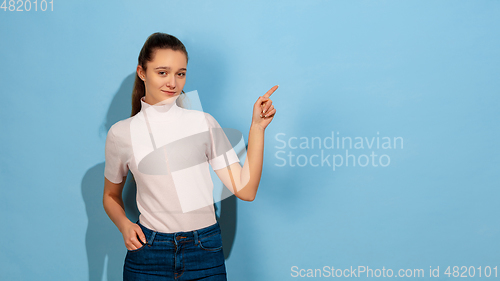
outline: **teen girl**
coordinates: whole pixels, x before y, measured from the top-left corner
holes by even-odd
[[[207,199],[213,187],[209,172],[209,164],[225,186],[237,197],[245,201],[253,201],[256,195],[262,172],[265,130],[274,117],[276,111],[269,96],[276,90],[276,85],[257,100],[253,107],[252,120],[249,133],[247,157],[242,168],[232,147],[227,147],[227,141],[217,121],[208,113],[182,108],[183,90],[186,80],[188,54],[184,45],[176,37],[163,33],[154,33],[148,37],[139,54],[136,78],[132,95],[132,116],[111,126],[106,139],[105,156],[105,179],[103,201],[105,211],[122,234],[127,251],[123,271],[124,280],[226,280],[226,269],[222,248],[221,231],[215,216],[213,198]],[[133,223],[125,215],[122,192],[129,168],[137,184],[137,205],[140,212],[139,221]]]

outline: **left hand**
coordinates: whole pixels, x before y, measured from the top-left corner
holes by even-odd
[[[276,112],[276,110],[272,104],[272,100],[269,97],[275,92],[279,85],[273,87],[262,96],[261,95],[254,105],[252,121],[252,124],[260,126],[263,130],[267,127],[272,120]]]

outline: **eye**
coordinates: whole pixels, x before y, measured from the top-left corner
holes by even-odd
[[[157,73],[161,74],[159,75],[164,75],[161,73],[166,73],[162,71],[161,71]]]
[[[180,73],[178,74],[181,78],[182,77],[186,76],[186,73]]]

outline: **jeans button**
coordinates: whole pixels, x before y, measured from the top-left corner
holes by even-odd
[[[182,238],[179,236],[177,236],[176,239],[178,241]]]

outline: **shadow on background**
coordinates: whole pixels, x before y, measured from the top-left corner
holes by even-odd
[[[89,169],[85,174],[82,181],[81,188],[88,219],[88,224],[86,236],[86,248],[89,272],[89,281],[103,280],[121,280],[123,275],[123,264],[127,250],[123,241],[123,237],[117,228],[107,215],[102,204],[104,181],[104,161]],[[125,79],[112,101],[104,124],[101,132],[105,137],[108,130],[114,123],[130,117],[131,107],[131,93],[135,76],[135,72]],[[217,219],[221,227],[224,253],[225,259],[229,258],[236,234],[237,200],[236,196],[230,196],[220,202],[220,210],[215,203],[216,213],[221,213]],[[139,212],[136,205],[136,185],[132,175],[129,171],[122,195],[127,216],[132,222],[136,222],[139,216]],[[245,151],[237,153],[239,157]],[[227,188],[222,189],[228,192]]]

